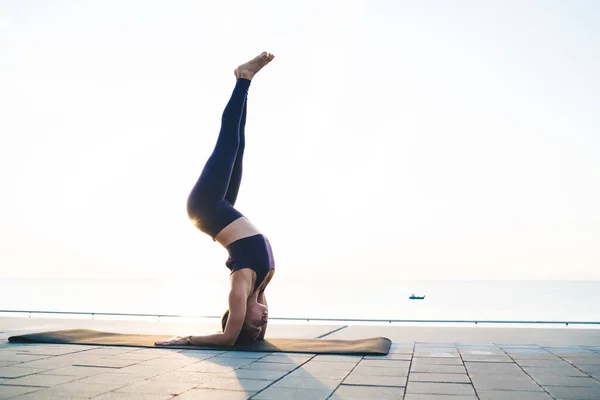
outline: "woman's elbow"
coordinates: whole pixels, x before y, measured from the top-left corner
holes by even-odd
[[[220,344],[225,347],[233,347],[235,344],[237,340],[237,336],[235,336],[235,337],[231,335],[223,334],[222,339]]]

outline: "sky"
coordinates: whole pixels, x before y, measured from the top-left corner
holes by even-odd
[[[533,279],[600,279],[600,86],[600,8],[595,1],[411,1],[357,0],[285,2],[275,1],[11,1],[0,1],[0,278],[146,278],[227,279],[226,251],[194,227],[186,217],[186,199],[217,139],[221,114],[235,83],[233,69],[262,51],[272,52],[277,58],[256,76],[250,88],[243,179],[237,206],[270,240],[273,246],[278,280],[294,280]]]

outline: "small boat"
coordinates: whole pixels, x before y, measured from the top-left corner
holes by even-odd
[[[421,300],[425,298],[425,295],[421,296],[419,296],[413,293],[409,297],[409,299],[414,300]]]

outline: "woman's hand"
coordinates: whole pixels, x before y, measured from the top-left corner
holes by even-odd
[[[166,341],[160,341],[155,343],[155,345],[160,346],[182,345],[187,345],[187,337],[181,337],[177,336]]]

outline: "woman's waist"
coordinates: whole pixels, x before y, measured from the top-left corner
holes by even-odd
[[[215,240],[220,243],[223,247],[228,248],[237,241],[256,236],[260,236],[269,242],[264,235],[245,217],[241,215],[241,217],[233,221],[224,228],[215,236]]]
[[[270,269],[274,267],[274,261],[272,249],[269,240],[261,233],[254,235],[245,237],[237,240],[229,244],[226,248],[229,255],[228,262],[241,264],[239,266],[246,266],[254,268],[263,268]]]

